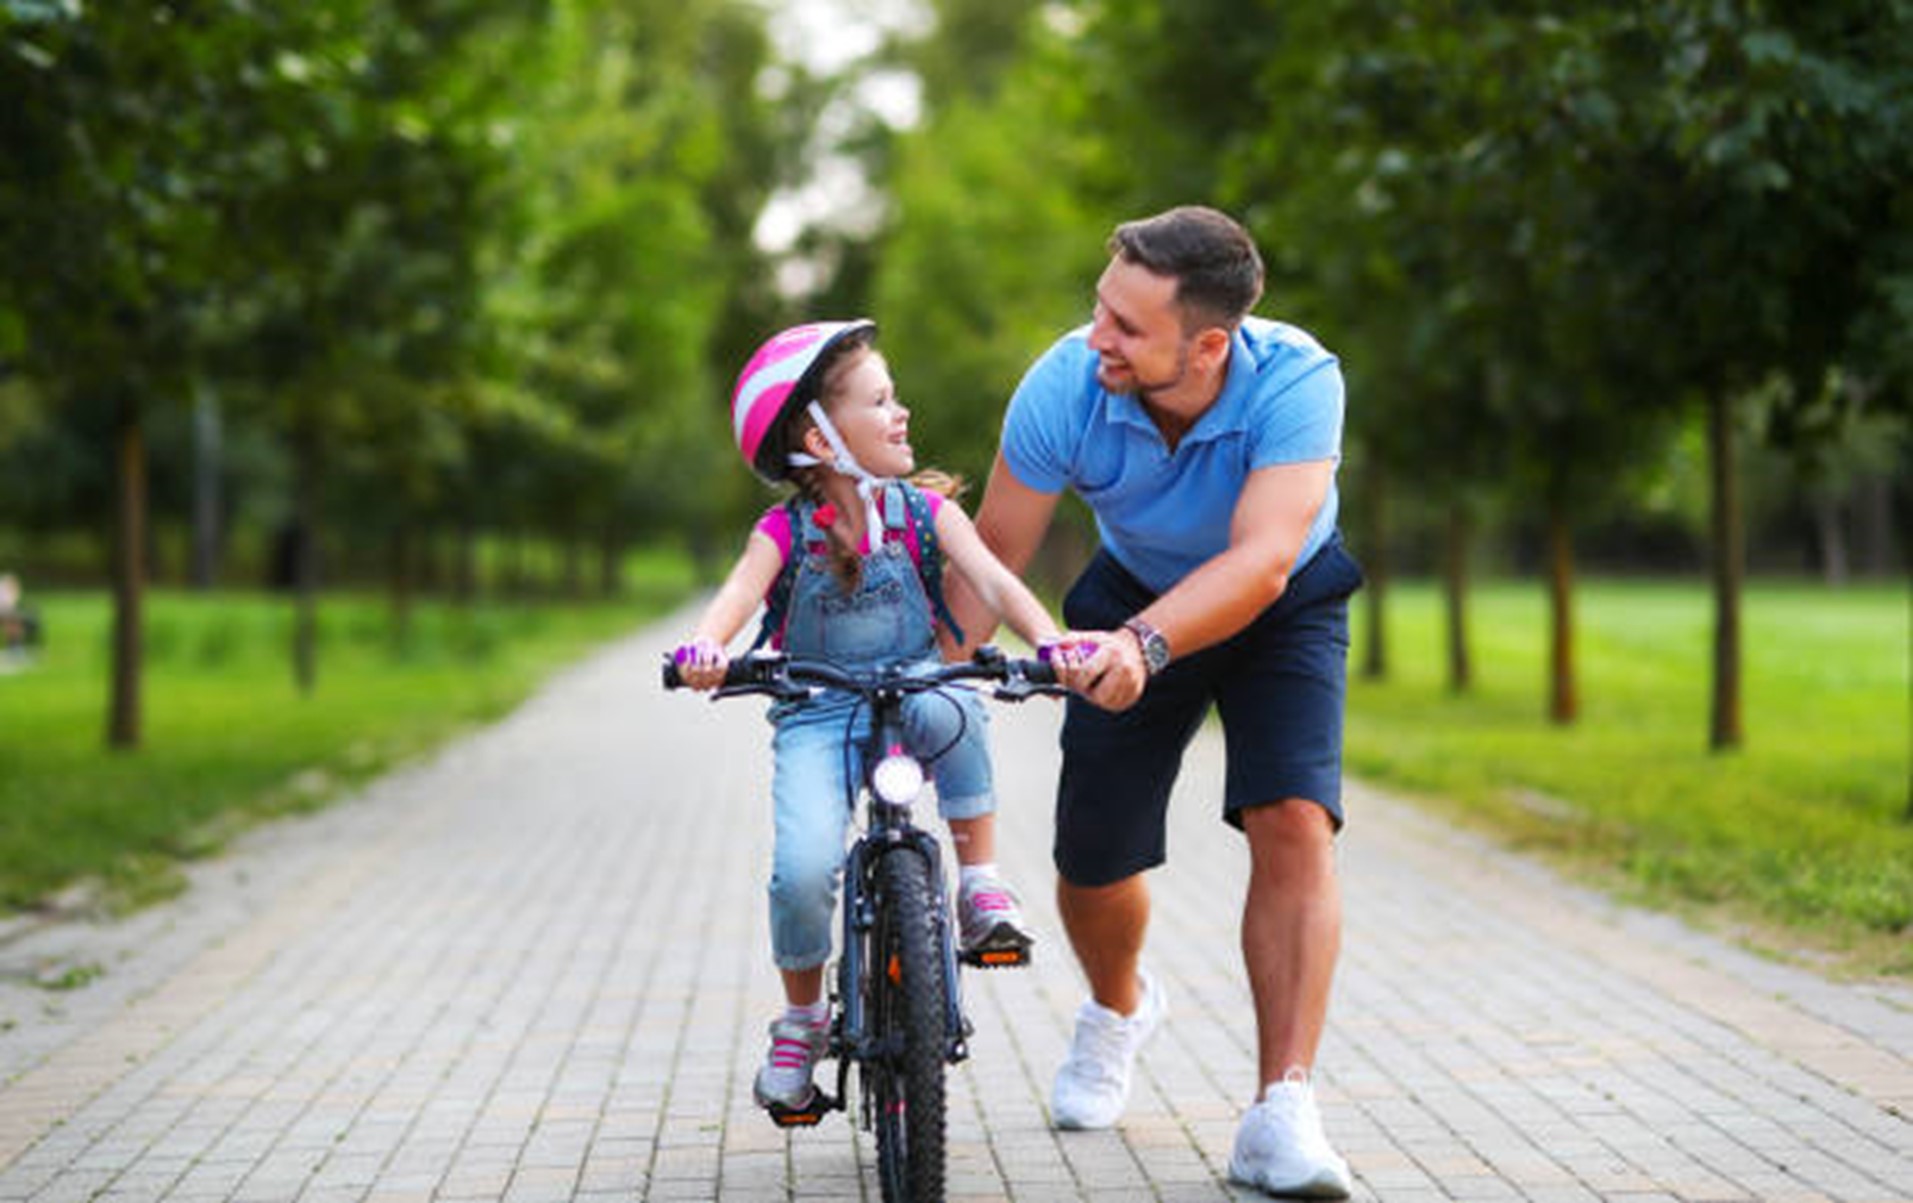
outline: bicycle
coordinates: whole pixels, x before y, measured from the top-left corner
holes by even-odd
[[[783,1127],[814,1126],[831,1111],[844,1109],[850,1065],[860,1067],[860,1124],[876,1138],[882,1196],[886,1201],[942,1199],[945,1174],[945,1066],[967,1059],[970,1026],[963,1013],[940,848],[935,838],[912,822],[911,810],[925,783],[924,761],[907,750],[903,722],[904,697],[964,681],[993,682],[995,698],[1010,701],[1063,692],[1047,659],[1012,659],[994,647],[984,647],[968,662],[942,665],[922,674],[849,672],[822,661],[753,652],[731,663],[715,699],[760,693],[781,701],[808,698],[818,687],[855,693],[871,711],[868,737],[861,744],[861,772],[849,780],[866,801],[864,830],[845,854],[841,911],[843,933],[826,1055],[838,1063],[835,1095],[816,1088],[811,1105],[798,1112],[773,1104],[771,1118]],[[1026,945],[984,950],[963,960],[986,969],[1028,963]],[[667,660],[663,676],[667,690],[681,686],[676,665]]]

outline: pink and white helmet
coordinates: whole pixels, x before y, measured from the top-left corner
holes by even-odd
[[[847,336],[877,328],[870,319],[806,323],[780,332],[761,345],[746,364],[735,385],[731,409],[735,441],[746,463],[767,480],[776,481],[787,477],[790,465],[783,462],[782,440],[769,437],[787,417],[818,397],[821,389],[819,364],[829,349]]]

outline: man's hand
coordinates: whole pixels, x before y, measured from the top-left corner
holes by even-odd
[[[1127,628],[1093,633],[1098,645],[1096,653],[1081,664],[1071,685],[1085,699],[1106,710],[1121,711],[1133,706],[1141,697],[1147,685],[1149,676],[1138,637]]]

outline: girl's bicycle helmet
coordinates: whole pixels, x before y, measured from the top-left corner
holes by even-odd
[[[761,345],[746,364],[735,385],[731,409],[735,441],[746,464],[772,484],[785,478],[790,473],[783,439],[772,436],[789,417],[820,396],[822,382],[820,364],[828,350],[848,336],[877,328],[870,319],[807,323],[781,331]]]

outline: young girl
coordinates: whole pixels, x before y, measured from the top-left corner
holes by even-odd
[[[761,346],[739,376],[732,403],[735,437],[745,461],[766,480],[794,483],[796,497],[767,511],[755,526],[738,561],[675,656],[686,684],[707,690],[722,684],[729,642],[769,595],[766,636],[794,656],[823,658],[852,669],[938,663],[936,622],[942,599],[926,589],[921,557],[941,554],[998,616],[1033,645],[1059,642],[1060,632],[1034,595],[987,550],[961,507],[903,480],[916,469],[904,408],[882,357],[873,347],[873,321],[811,323],[784,331]],[[840,691],[825,691],[809,700],[773,706],[775,843],[769,893],[773,954],[782,976],[788,1008],[770,1027],[771,1044],[753,1093],[770,1110],[802,1111],[813,1099],[812,1069],[826,1043],[828,1004],[822,991],[849,813],[845,803],[846,744],[863,734],[846,728],[855,700]],[[930,766],[960,868],[958,919],[963,948],[1029,946],[1016,898],[996,873],[992,785],[984,706],[971,690],[912,694],[905,715],[913,748],[923,755],[947,748]],[[773,596],[773,588],[794,560],[787,597]],[[1072,666],[1059,664],[1060,679],[1072,684]]]

